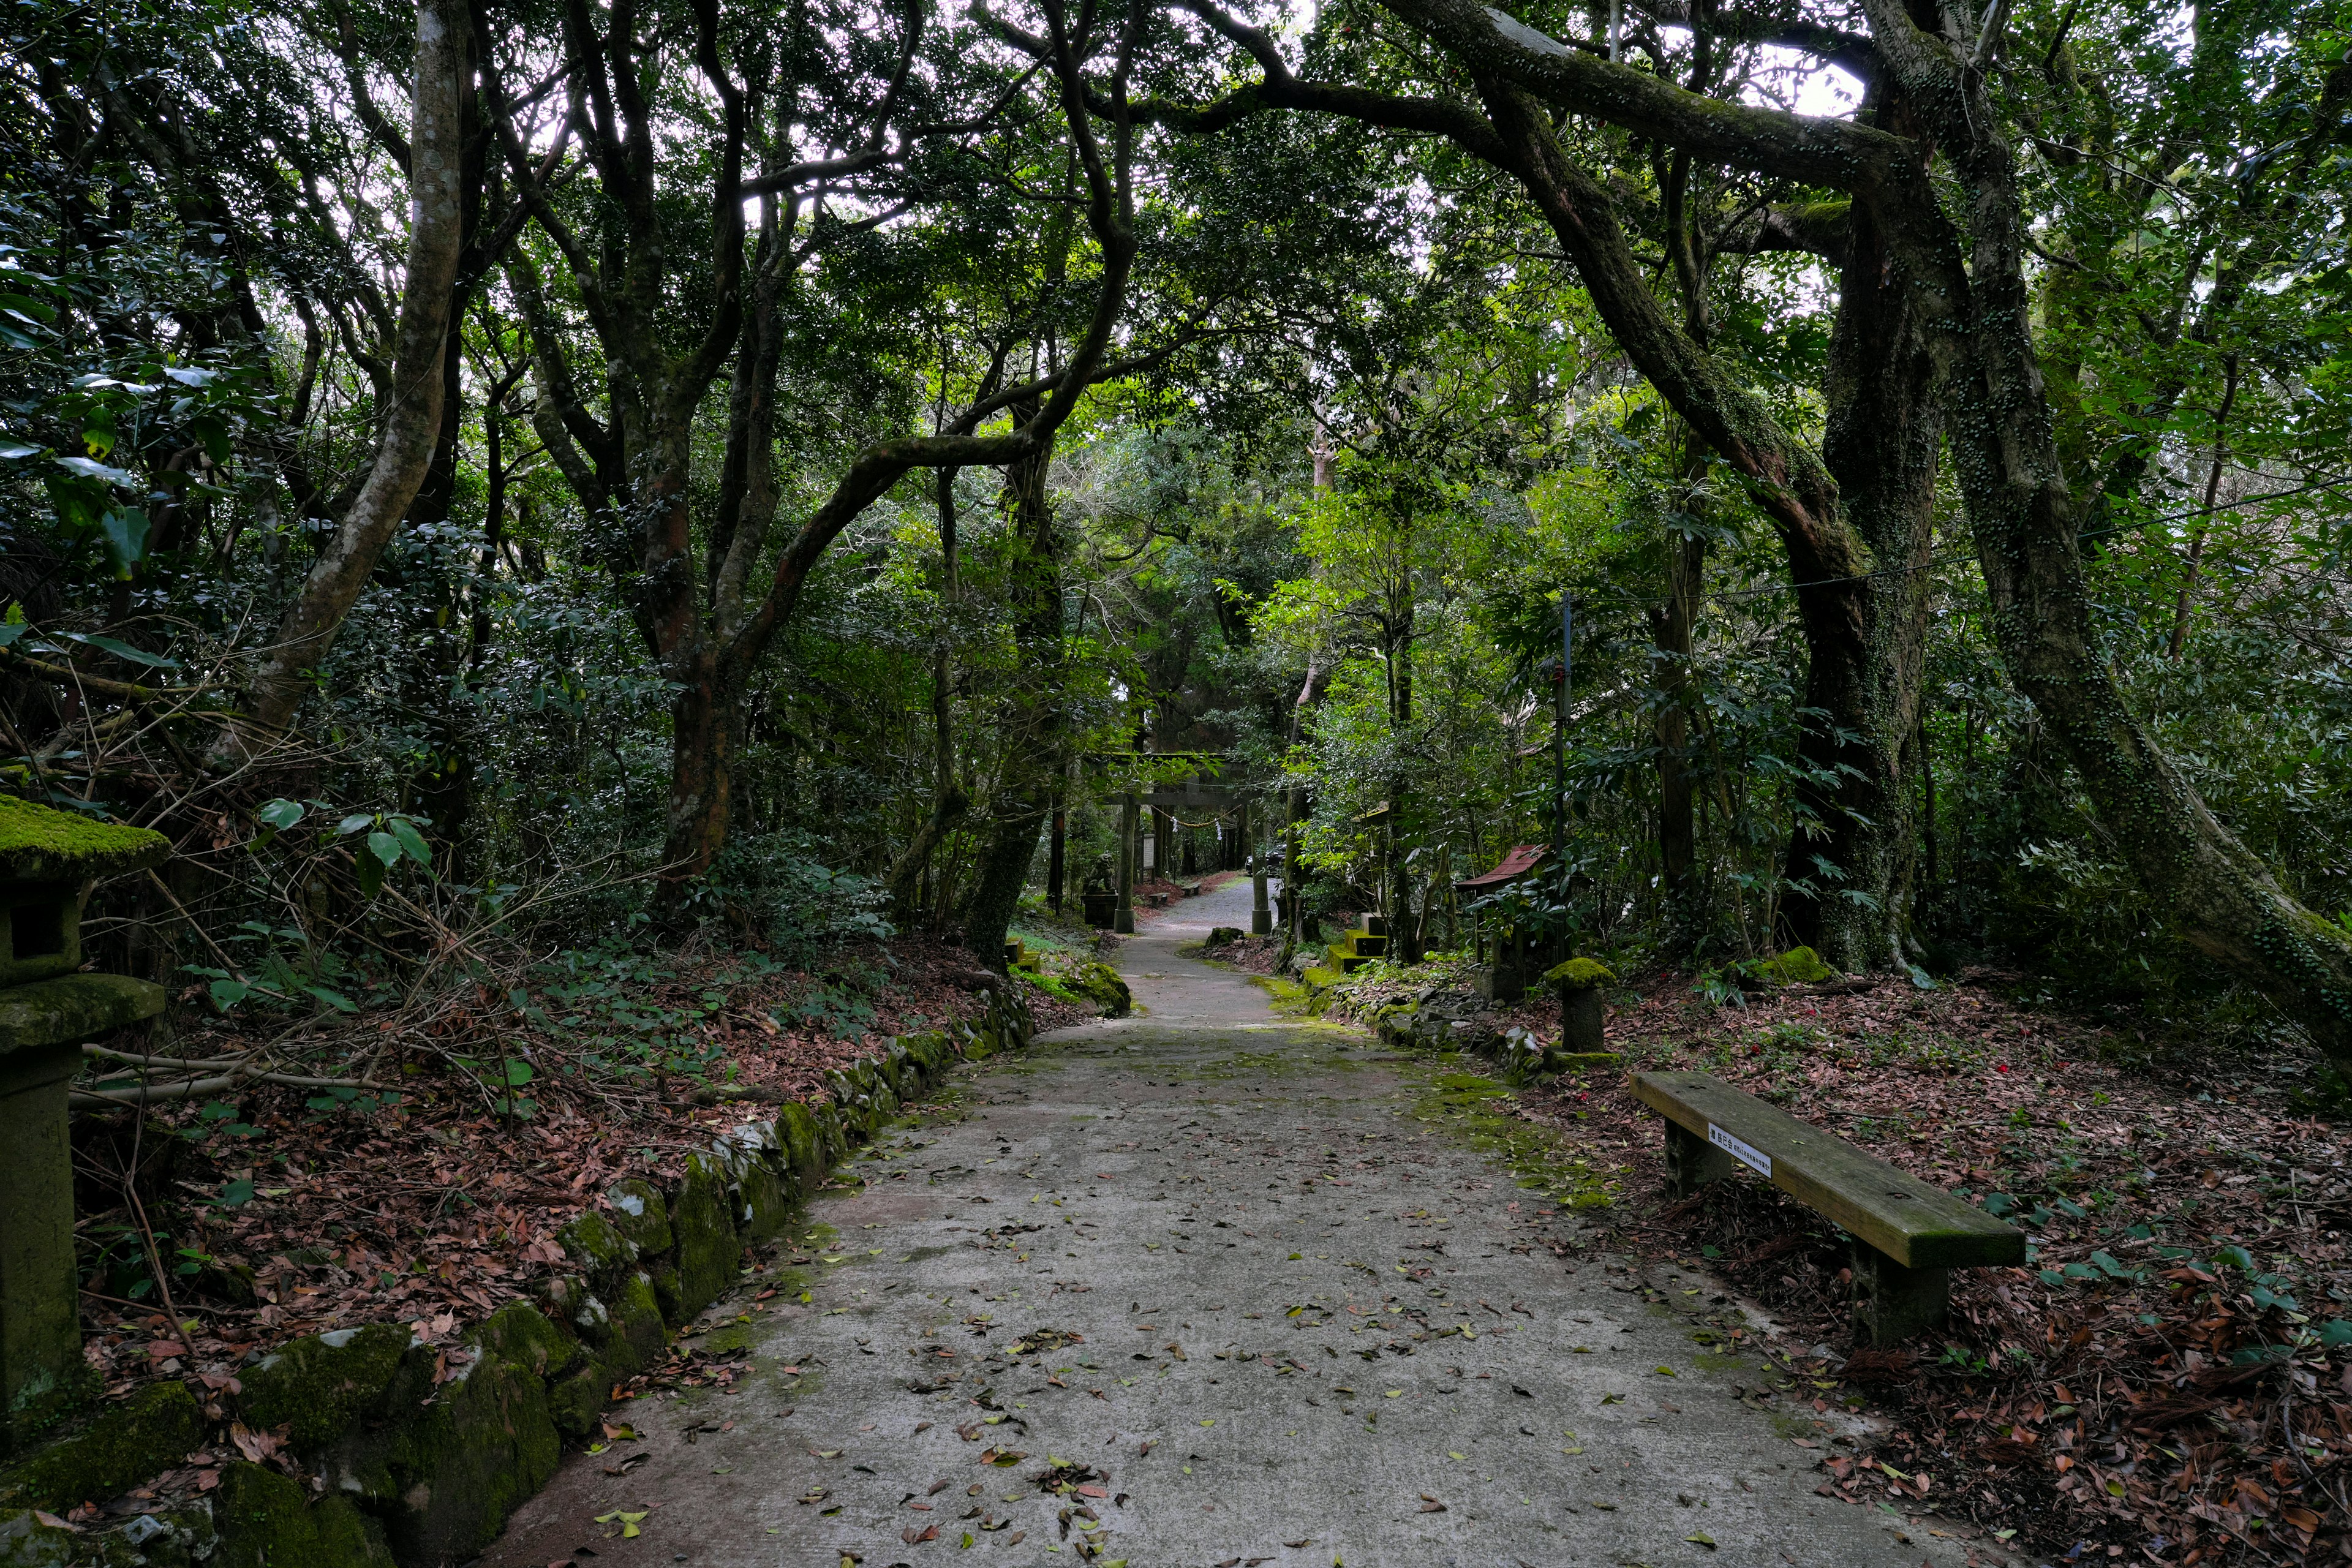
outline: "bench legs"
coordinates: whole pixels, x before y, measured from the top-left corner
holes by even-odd
[[[1891,1346],[1925,1329],[1939,1326],[1945,1321],[1948,1302],[1948,1269],[1907,1268],[1858,1241],[1853,1247],[1853,1322],[1858,1340],[1874,1346]]]
[[[1672,1121],[1665,1122],[1664,1160],[1669,1188],[1676,1197],[1688,1197],[1705,1186],[1731,1174],[1734,1163],[1731,1155]]]

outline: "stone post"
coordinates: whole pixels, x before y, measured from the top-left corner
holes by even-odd
[[[1118,904],[1114,914],[1112,930],[1117,933],[1132,933],[1135,930],[1133,908],[1137,828],[1137,802],[1134,791],[1128,791],[1121,798],[1119,853],[1118,870]]]
[[[162,987],[129,977],[76,973],[82,962],[79,921],[83,900],[94,878],[155,864],[168,853],[168,841],[153,832],[95,823],[6,797],[0,801],[0,1147],[6,1148],[10,1168],[0,1183],[0,1457],[21,1448],[88,1394],[89,1379],[81,1353],[71,1163],[68,1127],[68,1087],[82,1060],[79,1043],[158,1014],[166,1000]]]

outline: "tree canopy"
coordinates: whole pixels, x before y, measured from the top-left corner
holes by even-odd
[[[30,3],[12,11],[0,113],[0,751],[16,795],[171,835],[172,868],[108,894],[124,961],[230,1010],[355,1009],[496,972],[496,952],[632,933],[786,944],[888,928],[952,931],[990,965],[1024,897],[1059,900],[1141,827],[1129,795],[1213,773],[1231,798],[1156,824],[1158,869],[1282,856],[1297,932],[1325,910],[1381,910],[1407,952],[1461,946],[1482,910],[1455,885],[1524,843],[1562,847],[1504,911],[1550,946],[1719,981],[1802,944],[1840,968],[1937,978],[1989,960],[2247,1036],[2292,1032],[2352,1059],[2352,686],[2346,678],[2347,40],[2333,10],[2286,0],[2150,11],[2105,0],[2001,0],[1981,11],[1880,0],[1492,7],[1459,0],[1337,0],[1310,15],[1192,0],[870,5],[836,0],[326,0],[289,7]]]

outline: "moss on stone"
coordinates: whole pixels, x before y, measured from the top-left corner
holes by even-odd
[[[588,1209],[558,1229],[557,1239],[573,1266],[589,1280],[593,1289],[603,1289],[614,1284],[634,1268],[637,1250],[601,1212]]]
[[[1571,990],[1588,990],[1602,985],[1615,984],[1616,978],[1606,966],[1592,959],[1581,956],[1571,958],[1544,973],[1543,978],[1546,983]]]
[[[813,1109],[811,1115],[817,1132],[817,1157],[812,1179],[820,1179],[846,1151],[848,1145],[847,1128],[838,1105],[829,1103]]]
[[[62,973],[30,984],[16,984],[23,975],[0,974],[0,1052],[93,1038],[161,1013],[166,999],[162,986],[129,976],[100,973]],[[11,968],[40,967],[53,961],[42,957]],[[78,960],[78,953],[68,952],[58,961]]]
[[[169,1380],[149,1385],[96,1414],[78,1428],[45,1445],[0,1474],[0,1506],[39,1508],[60,1513],[83,1502],[101,1502],[181,1463],[187,1453],[202,1446],[205,1427],[196,1400],[182,1384]]]
[[[746,1240],[767,1241],[781,1234],[792,1221],[798,1182],[784,1164],[780,1150],[763,1158],[748,1158],[737,1179],[736,1221]]]
[[[817,1148],[819,1135],[814,1121],[806,1106],[796,1102],[786,1102],[779,1107],[774,1124],[774,1134],[784,1162],[794,1173],[804,1180],[821,1168]]]
[[[240,1408],[248,1425],[263,1431],[287,1427],[297,1448],[312,1449],[331,1441],[361,1417],[377,1413],[413,1335],[405,1327],[378,1324],[297,1340],[239,1372]]]
[[[383,1529],[341,1495],[330,1495],[312,1504],[301,1485],[276,1472],[240,1460],[224,1467],[214,1503],[218,1540],[209,1568],[391,1568],[393,1560]]]
[[[65,1568],[71,1561],[79,1539],[69,1531],[43,1524],[27,1510],[0,1510],[0,1568]]]
[[[656,1362],[667,1348],[668,1335],[650,1276],[641,1271],[630,1274],[606,1305],[606,1333],[599,1351],[598,1360],[607,1382],[617,1382]]]
[[[607,1189],[605,1218],[635,1249],[640,1258],[667,1252],[674,1243],[667,1205],[661,1193],[650,1184],[639,1178],[625,1178]]]
[[[1825,983],[1842,978],[1840,972],[1824,963],[1810,946],[1800,946],[1765,960],[1762,967],[1768,977],[1781,984]]]
[[[12,796],[0,795],[0,878],[34,882],[75,882],[156,864],[168,856],[171,842],[162,834],[144,829],[94,821],[88,817],[36,805]]]
[[[604,1381],[597,1365],[590,1364],[548,1384],[549,1415],[560,1433],[573,1439],[585,1438],[596,1429],[599,1415],[609,1399],[610,1385]]]
[[[517,1366],[526,1368],[542,1378],[556,1376],[572,1363],[579,1352],[574,1336],[528,1302],[517,1300],[501,1307],[483,1323],[478,1335],[482,1349]]]
[[[477,1355],[450,1382],[434,1386],[430,1362],[418,1368],[411,1356],[395,1384],[395,1396],[422,1389],[404,1419],[383,1431],[356,1436],[336,1484],[357,1490],[384,1511],[393,1552],[403,1562],[463,1561],[493,1541],[514,1509],[544,1486],[558,1466],[561,1447],[539,1361],[561,1337],[525,1302],[500,1310],[474,1348]]]
[[[1083,964],[1070,978],[1091,1000],[1103,1007],[1106,1017],[1124,1017],[1129,1016],[1132,1009],[1132,994],[1122,977],[1109,965],[1098,962]]]
[[[672,1211],[672,1223],[677,1239],[677,1268],[674,1300],[663,1302],[669,1321],[683,1325],[736,1282],[741,1245],[730,1215],[724,1173],[715,1159],[698,1152],[688,1156],[686,1173]]]
[[[1602,1051],[1586,1052],[1553,1051],[1548,1058],[1548,1065],[1552,1071],[1570,1073],[1614,1073],[1622,1069],[1622,1058],[1620,1053]]]
[[[211,1568],[217,1560],[218,1534],[210,1500],[154,1513],[139,1513],[85,1543],[79,1562],[99,1563],[100,1568]],[[0,1566],[11,1563],[5,1551],[0,1550]]]

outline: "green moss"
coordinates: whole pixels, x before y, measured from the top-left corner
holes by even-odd
[[[659,1358],[667,1343],[667,1331],[649,1275],[633,1271],[608,1297],[585,1299],[572,1315],[571,1322],[590,1352],[588,1375],[602,1388],[627,1378]]]
[[[1824,963],[1810,946],[1800,946],[1766,960],[1762,965],[1765,974],[1777,983],[1784,984],[1825,983],[1841,978],[1840,972]]]
[[[572,1363],[579,1352],[573,1335],[528,1303],[515,1300],[498,1310],[482,1326],[478,1337],[484,1351],[544,1378],[558,1375]]]
[[[674,1299],[664,1301],[665,1314],[671,1322],[682,1324],[691,1320],[735,1282],[741,1246],[730,1216],[723,1173],[715,1159],[698,1153],[688,1156],[686,1175],[671,1214],[677,1240],[677,1261]]]
[[[635,1250],[640,1258],[667,1252],[674,1243],[667,1205],[661,1193],[648,1182],[636,1178],[627,1178],[615,1183],[605,1194],[609,1205],[604,1215],[608,1222]]]
[[[218,1540],[209,1568],[356,1568],[377,1564],[391,1568],[393,1560],[382,1529],[344,1497],[331,1494],[312,1504],[300,1483],[257,1465],[235,1461],[224,1467],[214,1504]]]
[[[261,1431],[289,1427],[296,1447],[310,1450],[331,1441],[363,1415],[377,1413],[413,1336],[406,1327],[381,1324],[296,1340],[239,1373],[241,1411],[247,1424]]]
[[[78,1562],[99,1564],[99,1568],[210,1568],[216,1563],[219,1540],[212,1504],[207,1500],[154,1513],[139,1513],[92,1540],[85,1538]],[[4,1546],[0,1548],[0,1566],[13,1563]]]
[[[0,877],[31,882],[79,881],[156,864],[167,857],[171,842],[162,834],[140,828],[97,822],[84,816],[38,805],[11,796],[0,795]]]
[[[1568,1144],[1556,1131],[1524,1121],[1513,1112],[1511,1089],[1493,1079],[1457,1070],[1431,1074],[1416,1110],[1422,1120],[1466,1142],[1474,1151],[1503,1162],[1514,1173],[1522,1188],[1544,1193],[1558,1205],[1579,1210],[1603,1208],[1612,1204],[1616,1182],[1608,1165]],[[1458,1053],[1445,1052],[1436,1058],[1440,1064],[1459,1060]]]
[[[50,964],[79,959],[71,951],[61,958],[40,957],[0,966],[0,1052],[91,1038],[160,1013],[166,998],[161,986],[128,976],[100,973],[61,973],[29,984],[15,983]]]
[[[71,1560],[79,1540],[71,1531],[40,1523],[29,1510],[0,1511],[0,1568],[65,1568]]]
[[[738,1207],[734,1217],[747,1240],[759,1241],[772,1239],[789,1225],[794,1209],[794,1198],[799,1184],[784,1166],[780,1150],[763,1157],[746,1156],[737,1175]]]
[[[495,1313],[457,1377],[436,1387],[431,1362],[412,1354],[394,1384],[394,1406],[409,1410],[407,1418],[383,1431],[354,1435],[330,1480],[336,1488],[355,1489],[385,1513],[394,1552],[404,1562],[464,1561],[494,1540],[511,1512],[551,1478],[561,1455],[543,1372],[564,1337],[531,1307],[518,1301]]]
[[[817,1124],[806,1106],[794,1101],[780,1105],[774,1125],[776,1138],[787,1164],[803,1183],[815,1179],[824,1169]]]
[[[182,1384],[167,1381],[146,1386],[97,1414],[79,1428],[41,1447],[0,1475],[0,1506],[36,1507],[60,1513],[85,1501],[101,1502],[181,1463],[187,1453],[202,1446],[205,1427],[196,1400]]]
[[[571,1262],[587,1278],[593,1289],[602,1289],[621,1279],[634,1264],[636,1251],[614,1226],[599,1211],[588,1209],[560,1228],[556,1237]]]
[[[1092,1001],[1102,1007],[1107,1017],[1127,1017],[1132,1013],[1132,994],[1124,979],[1110,965],[1097,962],[1082,964],[1069,978]]]
[[[1615,984],[1616,977],[1606,966],[1589,957],[1574,957],[1549,970],[1542,976],[1544,982],[1572,990],[1588,990],[1601,985]]]

